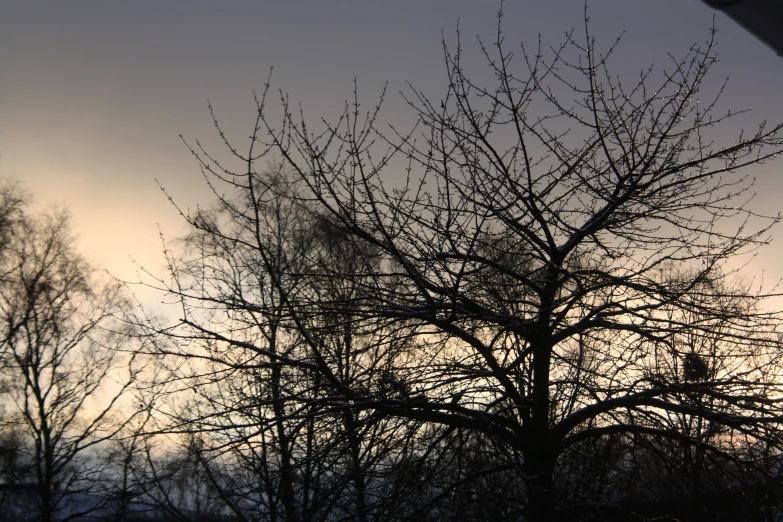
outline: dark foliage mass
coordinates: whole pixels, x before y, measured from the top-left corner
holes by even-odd
[[[146,283],[162,289],[176,314],[166,319],[142,313],[132,318],[142,355],[156,358],[144,386],[136,389],[140,404],[111,455],[114,516],[125,519],[319,521],[423,521],[774,520],[781,516],[780,466],[782,398],[780,315],[765,309],[765,290],[736,277],[737,260],[768,242],[777,217],[753,212],[749,169],[781,153],[780,126],[761,126],[722,145],[717,137],[735,113],[718,112],[718,95],[708,98],[700,89],[716,58],[711,40],[660,70],[646,69],[630,84],[609,73],[613,47],[599,52],[586,24],[583,38],[570,33],[560,47],[508,52],[500,26],[493,44],[478,43],[491,73],[486,81],[473,80],[460,43],[444,46],[447,86],[437,99],[414,89],[405,97],[418,122],[407,132],[381,125],[381,102],[365,112],[356,93],[337,122],[310,122],[282,95],[279,119],[268,105],[270,86],[257,98],[257,123],[245,151],[227,139],[214,120],[231,156],[222,160],[198,144],[190,147],[215,195],[214,205],[183,214],[191,232],[166,253],[169,275]],[[0,463],[12,462],[13,454],[5,451]]]

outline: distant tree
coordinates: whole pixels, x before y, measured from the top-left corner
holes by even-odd
[[[671,443],[692,455],[740,465],[728,441],[739,435],[780,448],[781,346],[775,331],[781,315],[763,310],[764,292],[734,281],[736,257],[766,244],[778,216],[762,217],[751,206],[749,169],[781,153],[780,125],[764,126],[719,146],[712,135],[736,113],[717,113],[717,99],[700,100],[703,81],[716,60],[713,39],[676,60],[657,78],[650,67],[630,86],[608,71],[613,47],[600,53],[586,26],[584,40],[569,34],[562,46],[529,52],[523,47],[521,73],[505,48],[500,25],[493,46],[480,45],[492,73],[491,86],[469,78],[461,45],[444,48],[448,85],[440,99],[414,90],[409,100],[419,124],[408,133],[380,128],[380,104],[364,114],[356,96],[338,121],[318,126],[296,116],[284,96],[282,125],[275,126],[264,95],[257,101],[257,124],[245,154],[226,140],[238,168],[197,147],[192,150],[213,187],[227,225],[218,226],[201,212],[186,217],[197,234],[225,246],[221,251],[189,243],[183,263],[171,257],[171,283],[164,287],[179,301],[180,321],[172,325],[148,325],[177,347],[165,353],[194,361],[207,356],[212,367],[205,376],[220,386],[221,375],[249,368],[267,368],[281,374],[308,374],[305,384],[282,384],[275,399],[248,396],[244,408],[262,407],[268,425],[340,414],[347,422],[320,427],[314,437],[329,437],[366,413],[473,434],[464,451],[482,449],[488,458],[472,460],[473,474],[451,476],[480,479],[480,469],[512,469],[521,480],[517,504],[504,499],[497,516],[540,522],[565,517],[570,497],[557,495],[556,477],[582,459],[607,457],[620,470],[624,450],[636,442]],[[281,243],[264,240],[271,230],[262,207],[274,199],[298,210],[298,223],[329,222],[325,237],[338,239],[354,273],[319,260],[317,241],[286,258],[295,265],[280,265]],[[301,188],[296,193],[259,190],[258,161],[273,156]],[[349,326],[358,343],[348,359],[336,356],[328,339]],[[297,348],[278,351],[263,334],[273,319]],[[249,298],[262,287],[259,278],[244,278],[243,268],[259,274],[276,295],[272,302]],[[345,378],[347,361],[361,378]],[[591,497],[597,502],[608,499],[606,488]],[[613,484],[611,472],[602,474],[607,489]],[[297,236],[289,231],[278,240],[293,242]],[[433,448],[415,450],[425,460]]]
[[[19,460],[25,463],[27,473],[6,480],[23,481],[34,486],[37,508],[36,519],[47,522],[74,494],[90,491],[103,465],[97,457],[98,445],[116,435],[126,420],[118,415],[119,402],[139,372],[129,351],[129,337],[122,331],[118,316],[125,303],[119,285],[101,283],[95,272],[75,250],[67,214],[60,212],[36,215],[26,210],[19,213],[8,228],[2,228],[4,240],[0,252],[0,366],[1,399],[5,412],[0,427],[24,442]],[[83,514],[78,506],[71,505],[57,519],[66,520]]]

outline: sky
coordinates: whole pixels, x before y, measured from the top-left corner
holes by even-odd
[[[255,115],[253,91],[262,89],[273,66],[272,87],[287,92],[294,103],[301,103],[308,119],[336,118],[351,95],[356,78],[361,98],[371,104],[388,81],[388,94],[380,120],[405,125],[413,116],[398,93],[409,89],[406,82],[433,96],[446,89],[441,37],[452,43],[458,22],[465,49],[476,51],[476,35],[491,42],[496,32],[499,2],[472,0],[265,0],[242,1],[170,0],[10,0],[0,3],[0,176],[20,180],[41,208],[56,206],[70,208],[80,250],[96,265],[121,278],[133,281],[137,263],[154,272],[163,266],[160,231],[167,239],[183,235],[183,221],[158,187],[158,182],[185,208],[210,204],[210,198],[193,157],[179,138],[198,139],[222,156],[207,106],[209,100],[230,139],[243,140],[250,134]],[[590,26],[599,46],[608,47],[620,34],[624,36],[611,64],[618,75],[633,78],[654,62],[659,69],[694,45],[707,41],[714,18],[720,59],[706,83],[717,86],[730,77],[720,105],[726,110],[753,108],[751,114],[729,124],[725,139],[733,139],[743,125],[752,130],[759,121],[783,122],[783,59],[729,19],[700,0],[593,0],[589,6]],[[584,0],[507,0],[504,5],[504,33],[508,44],[535,46],[540,35],[545,45],[558,45],[568,30],[583,31]],[[780,212],[783,162],[756,167],[755,210],[773,214]],[[749,275],[771,281],[783,277],[783,226],[774,231],[774,242],[747,265]]]

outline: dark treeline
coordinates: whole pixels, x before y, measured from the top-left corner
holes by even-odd
[[[449,83],[439,99],[414,90],[406,97],[419,122],[408,132],[381,125],[381,100],[366,111],[356,95],[337,122],[307,122],[283,95],[279,117],[270,116],[268,88],[256,98],[257,121],[246,150],[228,141],[215,120],[230,155],[222,159],[198,145],[189,146],[215,196],[211,205],[183,215],[191,232],[166,248],[167,275],[145,274],[143,284],[160,289],[172,310],[163,318],[129,306],[117,288],[71,283],[66,264],[86,278],[89,272],[60,233],[41,226],[23,234],[4,223],[2,299],[4,395],[3,438],[0,457],[5,513],[34,519],[313,521],[459,520],[568,521],[659,520],[772,521],[783,517],[780,475],[783,409],[780,314],[766,309],[767,290],[741,280],[735,270],[743,256],[768,243],[778,216],[762,216],[750,205],[752,181],[746,170],[781,153],[780,126],[764,126],[721,145],[717,136],[734,113],[719,112],[717,97],[704,100],[700,88],[716,58],[712,39],[656,73],[651,67],[629,84],[609,72],[612,47],[599,52],[586,24],[583,38],[570,33],[560,47],[507,52],[500,24],[493,44],[478,43],[491,73],[487,83],[471,79],[461,44],[443,46]],[[32,279],[24,275],[36,256],[15,253],[47,237],[63,238],[55,266]],[[7,190],[7,223],[25,206]],[[45,352],[69,346],[68,365]],[[53,309],[47,329],[36,326]]]

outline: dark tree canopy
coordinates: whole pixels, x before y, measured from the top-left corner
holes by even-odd
[[[269,117],[268,88],[257,100],[257,124],[246,152],[226,140],[237,166],[198,147],[192,149],[217,196],[217,207],[185,216],[192,227],[182,258],[169,257],[172,280],[163,286],[181,303],[179,323],[156,327],[163,353],[190,361],[174,373],[199,396],[189,407],[170,412],[179,427],[201,432],[215,456],[230,448],[246,457],[260,449],[277,452],[275,474],[267,467],[256,475],[278,482],[284,520],[311,514],[302,480],[317,480],[315,465],[346,454],[344,483],[356,500],[345,516],[366,521],[392,494],[372,472],[379,463],[407,463],[401,456],[436,459],[458,447],[475,456],[473,477],[510,476],[498,516],[543,521],[618,497],[630,483],[612,485],[608,477],[628,476],[621,462],[650,459],[663,465],[687,461],[728,475],[754,463],[747,450],[757,444],[779,448],[781,409],[779,314],[764,309],[764,291],[735,278],[736,259],[767,243],[778,216],[759,216],[752,207],[752,168],[781,153],[780,125],[760,127],[725,144],[713,140],[735,114],[720,112],[718,98],[702,100],[701,87],[716,58],[713,40],[658,69],[650,68],[629,83],[610,74],[612,47],[601,52],[588,30],[580,39],[571,32],[561,47],[510,52],[500,27],[493,44],[480,45],[491,71],[488,84],[471,78],[463,64],[462,43],[444,47],[448,87],[439,99],[414,90],[405,96],[419,123],[407,133],[383,126],[381,103],[364,113],[356,96],[336,122],[310,123],[282,97],[283,121]],[[594,484],[578,489],[579,476],[607,476],[603,491]],[[406,444],[425,431],[432,437],[414,452]],[[590,471],[589,461],[618,467],[612,472]]]

